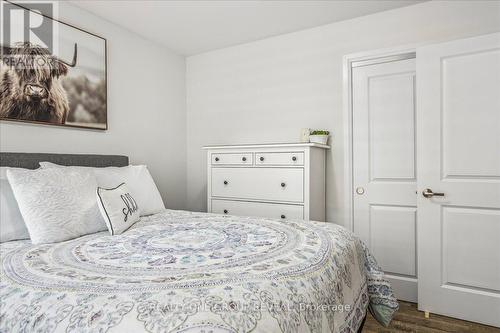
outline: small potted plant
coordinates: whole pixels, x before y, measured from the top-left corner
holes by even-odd
[[[329,131],[323,130],[314,130],[310,132],[310,136],[309,137],[311,143],[325,144],[326,145],[328,141],[329,133]]]

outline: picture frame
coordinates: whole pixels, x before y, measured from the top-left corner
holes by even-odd
[[[50,52],[49,48],[40,46],[28,41],[10,41],[9,45],[4,45],[2,37],[0,56],[0,94],[4,91],[10,91],[10,95],[0,95],[0,120],[5,121],[98,130],[108,130],[107,81],[107,42],[105,38],[22,5],[2,0],[2,3],[26,12],[33,17],[43,20],[50,20],[54,27],[53,32],[58,52]],[[16,86],[16,75],[21,75],[30,78]],[[25,73],[37,72],[36,78]],[[5,81],[7,75],[15,79]],[[40,80],[40,75],[45,80]]]

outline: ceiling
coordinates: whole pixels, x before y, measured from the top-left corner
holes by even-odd
[[[310,1],[276,1],[272,0],[248,1],[208,1],[148,1],[98,0],[84,1],[73,0],[72,3],[92,13],[138,34],[148,39],[161,44],[182,55],[191,55],[291,32],[405,6],[423,2],[416,0],[386,0]]]

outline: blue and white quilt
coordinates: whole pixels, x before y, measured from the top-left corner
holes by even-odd
[[[362,242],[346,229],[330,223],[287,221],[168,210],[145,218],[123,234],[115,236],[102,232],[55,244],[33,245],[28,241],[5,242],[0,246],[2,265],[0,279],[0,332],[212,332],[216,333],[245,332],[357,332],[369,306],[376,318],[387,324],[398,307],[389,284]]]

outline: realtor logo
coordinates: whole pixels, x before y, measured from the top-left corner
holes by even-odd
[[[55,35],[55,21],[48,17],[55,17],[56,4],[52,2],[37,1],[35,2],[23,2],[18,5],[4,1],[0,1],[1,29],[0,44],[6,47],[15,45],[17,43],[24,43],[28,42],[32,45],[36,45],[40,47],[45,48],[52,54],[56,54],[54,37]]]

